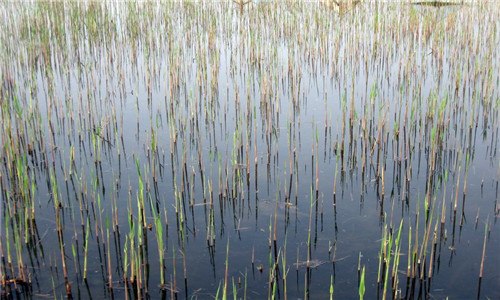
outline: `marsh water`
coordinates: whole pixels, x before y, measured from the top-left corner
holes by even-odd
[[[500,262],[499,201],[500,9],[496,2],[436,6],[366,2],[339,6],[332,2],[198,2],[0,2],[0,89],[1,279],[2,297],[27,298],[57,297],[90,298],[305,298],[409,298],[491,299],[500,298]]]

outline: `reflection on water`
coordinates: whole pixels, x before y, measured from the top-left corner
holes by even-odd
[[[500,11],[496,4],[456,5],[436,8],[418,5],[358,2],[284,3],[258,1],[242,4],[238,2],[194,3],[71,2],[1,3],[0,64],[1,75],[0,194],[2,202],[1,253],[2,296],[39,297],[124,298],[196,297],[281,298],[357,298],[362,291],[367,298],[458,297],[499,297],[500,275],[494,250],[500,247],[497,224],[500,207],[498,200],[499,81]]]

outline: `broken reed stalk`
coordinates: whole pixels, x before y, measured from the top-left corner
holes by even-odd
[[[480,283],[483,277],[484,267],[484,263],[486,251],[486,247],[488,228],[488,218],[485,225],[485,231],[484,235],[482,253],[480,267],[479,277]]]

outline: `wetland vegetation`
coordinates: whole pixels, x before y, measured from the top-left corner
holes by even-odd
[[[467,1],[460,4],[362,1],[234,1],[209,2],[57,1],[0,1],[0,257],[1,298],[106,298],[327,299],[500,298],[499,161],[500,57],[500,6],[493,1]]]

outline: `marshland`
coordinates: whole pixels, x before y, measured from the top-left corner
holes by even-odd
[[[500,95],[500,6],[494,1],[415,2],[403,1],[234,1],[211,2],[87,1],[0,1],[0,48],[0,292],[2,298],[232,299],[397,299],[429,298],[500,299],[499,159]]]

